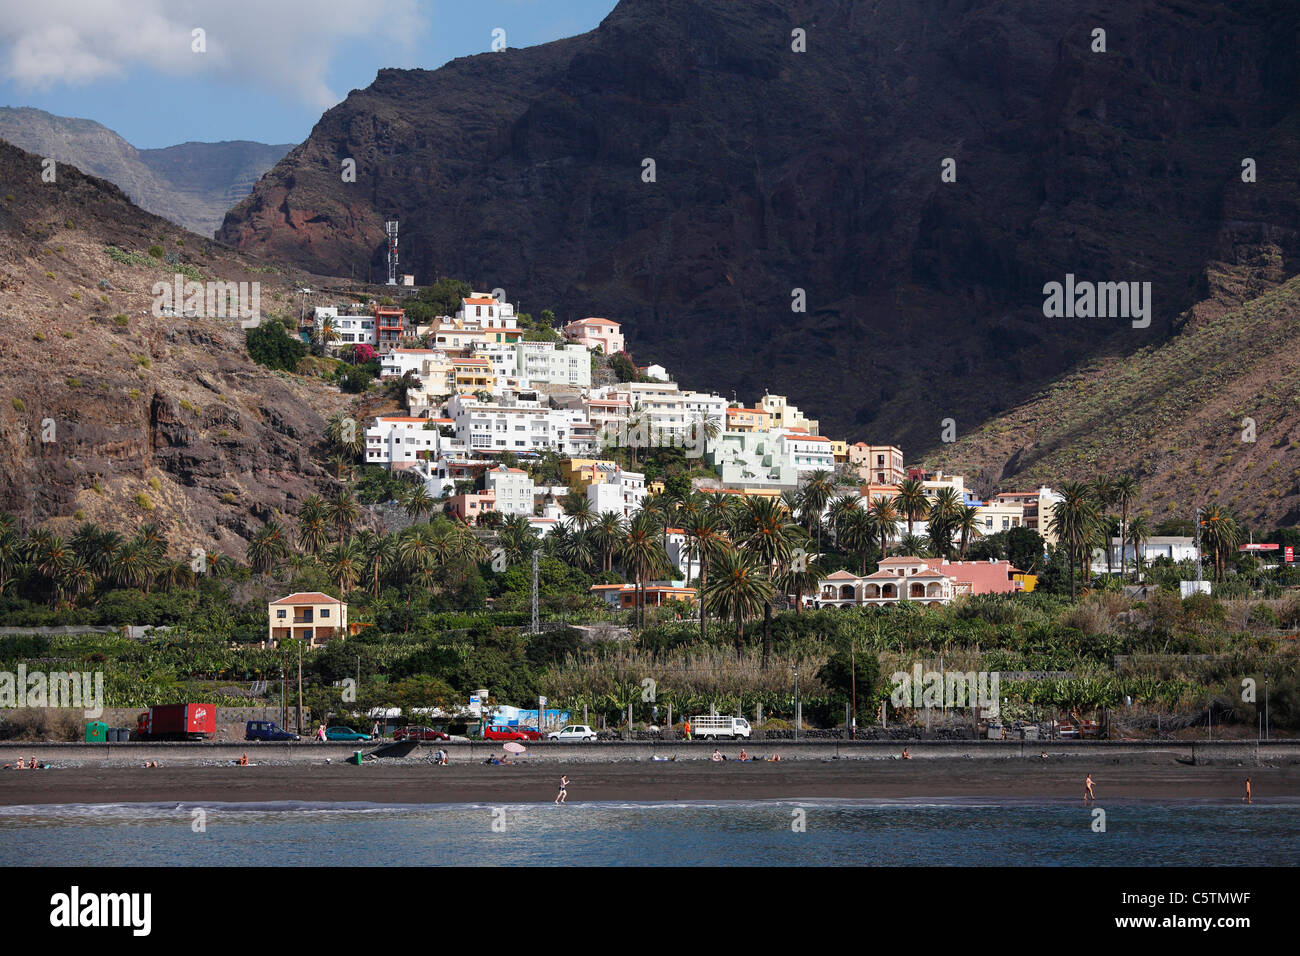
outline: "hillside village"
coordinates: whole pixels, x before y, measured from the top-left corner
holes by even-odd
[[[1045,546],[1057,543],[1048,519],[1061,496],[1047,486],[980,499],[960,475],[905,466],[900,447],[847,441],[820,434],[819,422],[779,395],[764,393],[752,406],[679,385],[661,365],[635,367],[636,379],[596,385],[597,356],[626,356],[620,322],[594,316],[564,324],[556,341],[526,341],[512,303],[478,291],[461,299],[457,314],[414,325],[399,305],[319,306],[302,316],[299,337],[336,355],[376,352],[383,381],[402,381],[408,406],[406,415],[378,415],[365,424],[365,463],[416,477],[450,517],[482,527],[518,515],[539,535],[573,525],[574,498],[586,500],[580,511],[631,519],[652,495],[665,493],[665,482],[633,469],[627,459],[648,448],[677,448],[695,465],[689,490],[722,496],[787,498],[811,480],[854,489],[863,511],[879,500],[894,502],[905,483],[915,485],[931,503],[943,495],[966,515],[949,527],[953,544],[963,551],[975,537],[1024,528],[1038,532]],[[963,561],[938,557],[901,559],[861,577],[844,570],[829,575],[807,599],[810,605],[885,604],[907,599],[945,605],[961,594],[1004,593],[1033,589],[1035,568],[1017,569],[1007,561]],[[653,585],[648,602],[695,596],[689,585],[689,550],[683,528],[667,528],[664,544],[679,577]],[[558,456],[563,483],[539,484],[517,464]],[[929,522],[918,507],[914,520],[899,519],[912,541],[904,542],[902,533],[887,535],[893,547],[928,536]],[[597,585],[615,605],[634,585]]]

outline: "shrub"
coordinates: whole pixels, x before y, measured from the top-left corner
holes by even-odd
[[[114,324],[119,327],[126,327],[129,323],[128,317],[124,314],[118,314],[113,317]]]
[[[256,362],[268,368],[293,372],[297,368],[298,362],[308,351],[305,343],[288,335],[282,323],[276,322],[267,322],[246,331],[246,344],[250,357]]]
[[[155,244],[150,246],[148,250],[148,255],[156,259],[163,259],[164,251],[161,246]]]
[[[36,332],[33,336],[34,340],[38,342],[42,342],[46,340],[46,336],[40,332]]]
[[[135,495],[134,499],[137,505],[143,510],[148,511],[152,511],[154,507],[153,503],[146,493],[140,492]]]
[[[12,400],[12,404],[15,411],[20,412],[24,412],[26,408],[24,401],[18,397],[14,397]]]

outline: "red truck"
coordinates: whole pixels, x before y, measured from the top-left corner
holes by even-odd
[[[156,740],[202,740],[211,738],[215,733],[216,707],[210,704],[176,704],[151,707],[148,711],[139,715],[137,730],[138,739],[145,741]]]

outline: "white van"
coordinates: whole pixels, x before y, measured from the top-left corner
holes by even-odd
[[[734,739],[748,739],[751,735],[750,725],[745,718],[720,715],[702,715],[689,718],[692,736],[694,739],[713,740],[723,737]]]

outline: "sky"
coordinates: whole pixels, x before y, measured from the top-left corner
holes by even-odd
[[[190,141],[250,140],[273,144],[302,142],[323,112],[342,100],[350,90],[367,87],[383,67],[434,69],[456,57],[491,52],[494,42],[517,49],[591,31],[614,8],[617,0],[39,0],[0,0],[0,106],[34,107],[57,115],[91,119],[116,132],[137,148],[157,148]]]

